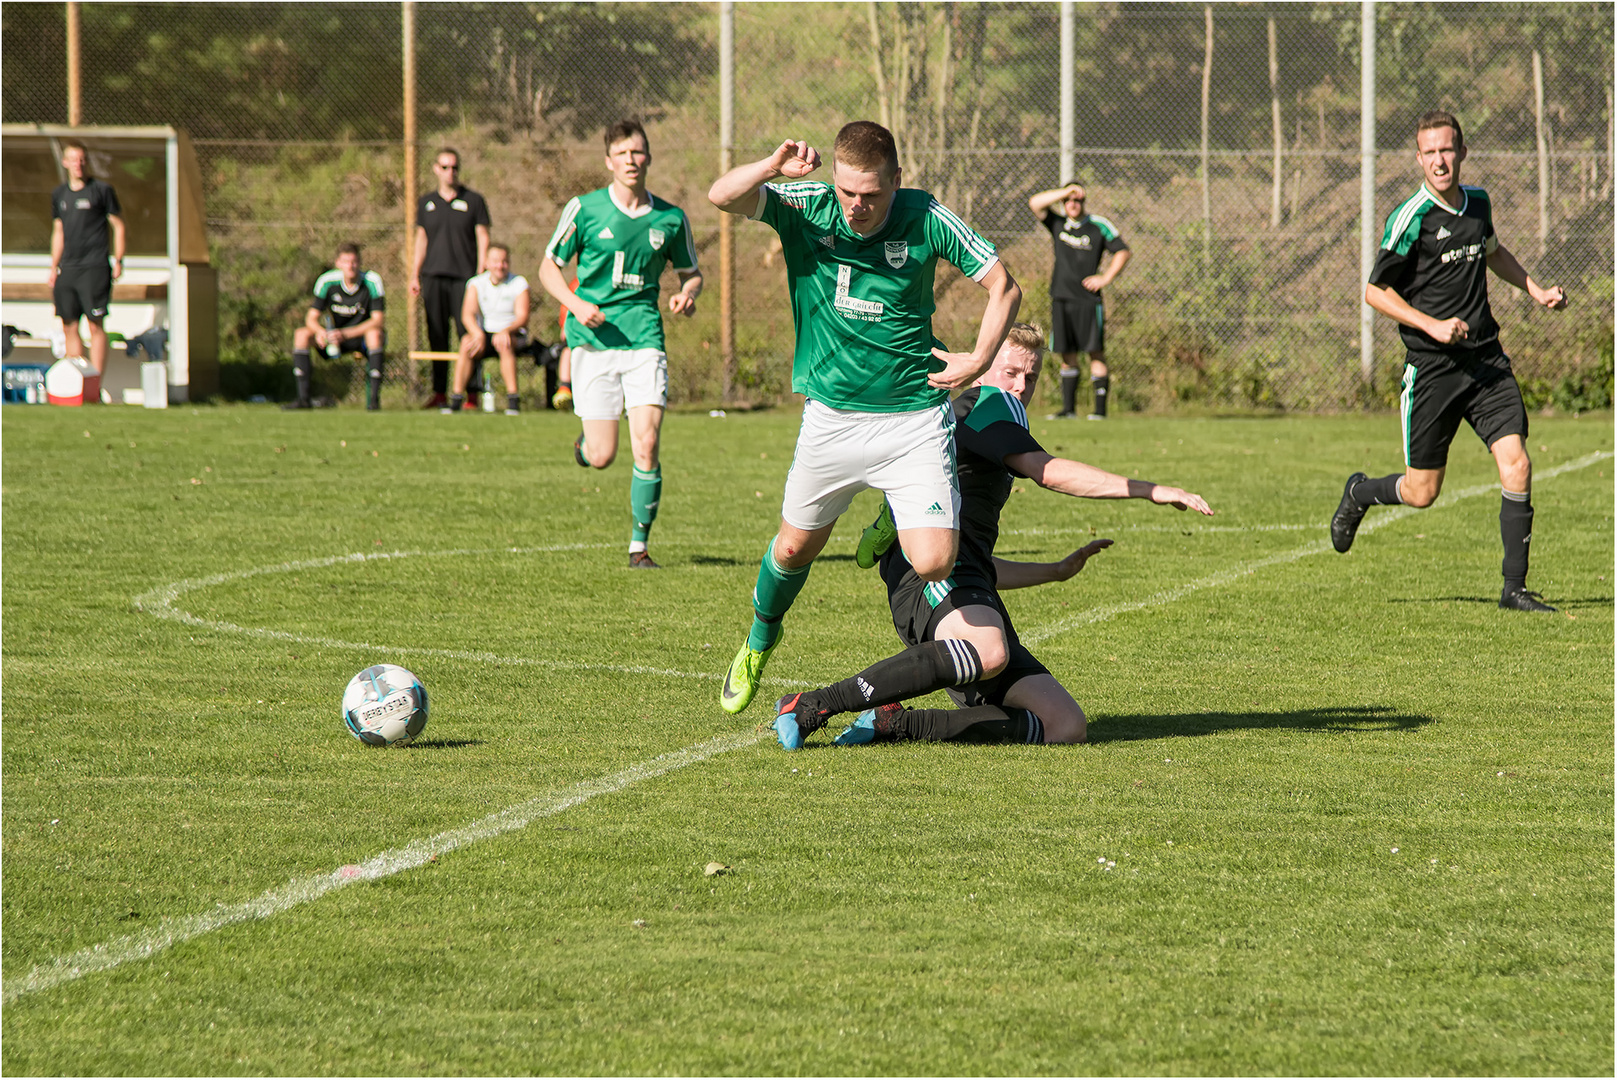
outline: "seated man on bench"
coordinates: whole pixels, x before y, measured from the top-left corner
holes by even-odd
[[[529,285],[524,277],[511,275],[509,249],[502,244],[490,243],[486,255],[487,270],[467,281],[461,321],[467,331],[461,342],[449,405],[440,410],[444,415],[461,411],[466,399],[466,389],[475,363],[497,355],[506,392],[506,415],[519,415],[520,403],[516,355],[526,349],[530,299]]]
[[[334,270],[323,273],[314,284],[314,298],[306,314],[305,323],[294,332],[293,369],[297,391],[296,400],[282,407],[288,409],[312,409],[311,391],[312,367],[310,353],[311,343],[334,359],[350,351],[364,354],[367,361],[368,384],[366,409],[374,411],[380,409],[379,396],[383,373],[385,303],[382,281],[375,272],[362,270],[359,244],[346,242],[338,246]]]

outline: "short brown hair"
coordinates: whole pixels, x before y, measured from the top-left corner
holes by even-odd
[[[1035,324],[1027,323],[1016,323],[1007,331],[1006,342],[1030,353],[1034,358],[1033,376],[1037,378],[1042,369],[1046,339],[1044,330]]]
[[[434,162],[437,158],[446,154],[452,156],[455,160],[455,164],[457,167],[461,164],[461,160],[459,152],[453,148],[445,146],[440,148],[434,155]]]
[[[1465,145],[1463,133],[1460,122],[1453,114],[1442,110],[1431,110],[1422,114],[1417,123],[1416,136],[1425,131],[1445,127],[1454,129],[1457,146],[1461,147]]]
[[[511,251],[510,247],[506,243],[495,241],[491,241],[485,249],[485,253],[497,250],[504,251],[509,258]]]
[[[61,143],[61,149],[64,155],[67,150],[76,149],[88,157],[88,152],[87,148],[83,142],[76,139],[70,139]]]
[[[649,139],[640,121],[634,118],[627,118],[616,121],[605,129],[603,141],[605,148],[609,154],[611,146],[615,143],[629,138],[638,135],[645,144],[648,152],[650,148]]]
[[[347,241],[339,244],[335,252],[339,257],[345,254],[353,254],[357,259],[361,257],[362,251],[361,246],[357,243],[351,241]]]
[[[889,178],[898,172],[899,165],[895,143],[891,132],[880,124],[863,120],[849,123],[839,131],[834,144],[834,159],[854,169],[867,172],[885,172]]]

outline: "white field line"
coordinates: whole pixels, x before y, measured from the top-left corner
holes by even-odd
[[[215,910],[188,916],[165,918],[154,928],[101,943],[33,968],[27,976],[4,983],[4,1003],[149,956],[187,940],[238,923],[270,917],[357,882],[375,880],[421,866],[441,854],[524,827],[539,819],[553,816],[592,799],[758,742],[762,736],[755,732],[726,734],[512,806],[474,822],[379,854],[363,863],[346,865],[334,871],[297,877],[248,901],[218,906]]]
[[[105,942],[33,968],[27,976],[4,983],[4,1002],[154,955],[172,945],[239,922],[270,917],[355,882],[373,880],[418,867],[437,854],[524,827],[536,819],[555,815],[585,801],[761,741],[761,733],[727,734],[502,810],[478,821],[329,872],[297,878],[254,899],[191,916],[164,919],[152,929]],[[200,627],[305,643],[325,644],[320,639],[199,619],[171,606],[186,591],[259,575],[377,559],[400,558],[422,553],[398,552],[336,556],[189,580],[150,591],[135,600],[140,610]],[[1072,627],[1111,618],[1118,614],[1173,602],[1200,589],[1230,583],[1265,566],[1282,564],[1331,549],[1328,542],[1314,542],[1290,552],[1251,562],[1130,604],[1099,608],[1074,616],[1025,639],[1041,641]],[[1534,478],[1540,482],[1614,456],[1611,452],[1596,452],[1544,471]],[[449,650],[393,649],[470,660],[490,658],[502,663],[527,662],[484,654]],[[1442,495],[1433,509],[1496,490],[1498,485],[1481,485]],[[1361,534],[1416,512],[1398,506],[1361,526]],[[595,669],[699,678],[717,678],[707,674],[595,665]],[[543,548],[490,549],[517,553],[583,549],[586,544]],[[331,641],[336,648],[384,648]],[[472,555],[475,551],[430,553]]]
[[[1118,615],[1174,602],[1200,590],[1226,585],[1265,567],[1290,563],[1309,556],[1335,551],[1327,538],[1309,543],[1289,551],[1246,562],[1138,600],[1098,607],[1066,617],[1049,626],[1023,637],[1024,643],[1035,644],[1053,638],[1078,627],[1108,620]],[[1563,474],[1582,469],[1613,456],[1613,452],[1595,452],[1542,471],[1534,476],[1535,485]],[[1358,530],[1359,537],[1422,511],[1408,506],[1397,506],[1380,511],[1365,520]],[[1495,483],[1464,488],[1443,493],[1429,509],[1434,510],[1499,490],[1499,485]]]

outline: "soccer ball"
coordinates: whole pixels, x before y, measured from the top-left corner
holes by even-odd
[[[378,664],[367,668],[354,676],[345,689],[342,702],[343,720],[351,733],[365,743],[377,746],[407,745],[425,728],[428,718],[428,697],[425,688],[412,673],[396,665]]]

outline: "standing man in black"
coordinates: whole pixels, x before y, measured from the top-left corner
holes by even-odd
[[[1090,357],[1090,378],[1095,402],[1089,420],[1103,420],[1106,415],[1110,376],[1105,360],[1104,310],[1101,290],[1115,280],[1130,260],[1131,251],[1114,225],[1106,218],[1086,213],[1086,191],[1081,185],[1070,183],[1064,187],[1039,193],[1029,199],[1030,210],[1053,237],[1054,262],[1050,290],[1052,317],[1051,350],[1061,355],[1062,418],[1076,417],[1076,393],[1079,376],[1078,352],[1087,352]],[[1104,271],[1099,267],[1105,252],[1113,253]]]
[[[112,281],[122,275],[125,247],[125,228],[116,191],[108,184],[90,175],[86,147],[78,141],[64,143],[61,164],[69,179],[52,190],[53,227],[51,245],[51,264],[47,282],[52,288],[56,314],[62,321],[67,356],[85,357],[78,326],[81,316],[88,320],[90,341],[89,359],[97,372],[104,373],[109,344],[103,324],[110,304]],[[108,238],[110,225],[112,249],[109,263]]]
[[[1336,551],[1347,553],[1368,506],[1402,504],[1420,508],[1431,506],[1442,488],[1449,446],[1462,419],[1470,424],[1495,458],[1503,494],[1499,519],[1504,552],[1500,608],[1532,612],[1555,611],[1526,589],[1533,511],[1530,499],[1531,465],[1525,444],[1529,426],[1519,387],[1499,340],[1487,293],[1488,271],[1529,294],[1535,302],[1553,311],[1566,307],[1566,292],[1560,287],[1541,288],[1496,237],[1487,191],[1460,183],[1460,167],[1468,155],[1459,121],[1448,112],[1430,111],[1419,118],[1416,135],[1417,159],[1425,178],[1421,188],[1392,212],[1363,298],[1373,309],[1398,322],[1407,353],[1401,400],[1406,470],[1373,480],[1358,472],[1349,477],[1329,530]]]
[[[411,294],[422,296],[431,351],[449,352],[449,322],[454,319],[458,328],[457,339],[467,331],[459,322],[467,280],[484,271],[490,234],[490,220],[484,197],[459,183],[459,156],[456,150],[446,147],[437,153],[434,166],[439,186],[418,199],[415,263],[410,283]],[[448,361],[433,361],[433,394],[426,407],[437,408],[446,405],[450,365]]]

